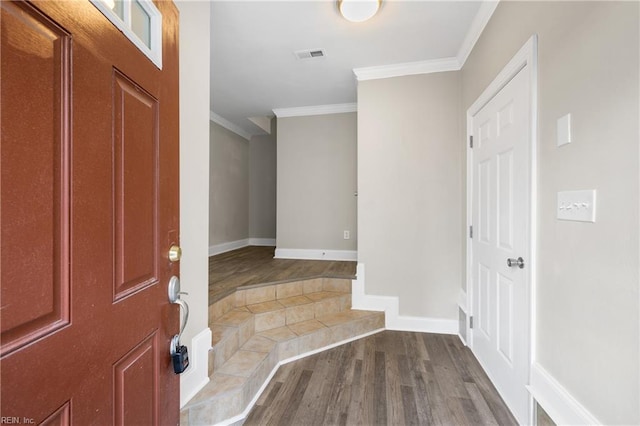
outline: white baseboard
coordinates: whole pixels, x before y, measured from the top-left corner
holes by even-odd
[[[212,335],[210,328],[208,327],[192,338],[189,350],[189,368],[180,376],[180,406],[181,408],[192,398],[209,382],[208,371],[208,352],[211,347]]]
[[[247,239],[237,240],[235,241],[223,243],[215,245],[209,247],[209,256],[213,256],[219,254],[242,248],[249,246],[276,246],[276,239],[266,238],[249,238]]]
[[[395,296],[377,296],[365,294],[365,288],[364,283],[365,275],[363,263],[358,263],[357,267],[356,280],[352,280],[352,308],[364,310],[381,311],[385,311],[385,328],[389,330],[422,332],[458,335],[458,321],[454,320],[422,317],[404,316],[399,314],[399,299]]]
[[[531,383],[527,388],[537,402],[551,418],[555,424],[562,425],[595,425],[602,424],[581,404],[549,373],[539,364],[534,362],[531,368]]]
[[[275,253],[275,258],[284,259],[320,260],[347,261],[357,261],[357,251],[343,250],[306,249],[296,249],[276,248]]]
[[[276,239],[274,238],[249,238],[249,245],[252,246],[276,246]]]
[[[245,239],[228,242],[222,243],[215,245],[209,247],[209,256],[213,256],[248,246],[249,244],[249,238]]]

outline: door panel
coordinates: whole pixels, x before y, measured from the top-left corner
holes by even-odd
[[[491,323],[491,317],[492,317],[490,309],[491,292],[490,277],[491,273],[490,269],[481,263],[478,263],[477,296],[478,300],[477,307],[477,316],[480,329],[484,335],[485,339],[489,340],[492,334]]]
[[[88,1],[0,2],[2,16],[1,77],[1,237],[2,339],[0,407],[3,416],[24,417],[49,424],[179,424],[179,377],[173,373],[169,350],[171,336],[178,332],[178,307],[169,303],[166,289],[170,276],[179,274],[179,265],[168,261],[167,252],[171,244],[178,244],[178,13],[171,1],[157,2],[163,21],[163,67],[161,71]]]
[[[513,178],[513,150],[510,149],[497,155],[497,188],[498,192],[497,200],[498,204],[497,213],[497,242],[500,249],[507,251],[513,251],[514,238],[513,233]]]
[[[158,253],[156,249],[158,242],[157,216],[158,208],[158,134],[159,130],[158,115],[158,101],[118,71],[114,75],[114,124],[114,153],[115,245],[115,301],[136,291],[158,282]],[[132,258],[136,258],[136,263],[128,260]]]
[[[71,404],[69,400],[63,406],[59,408],[47,418],[42,422],[40,426],[67,426],[71,424]]]
[[[530,206],[528,188],[530,188],[529,165],[530,130],[529,91],[527,73],[522,70],[473,117],[473,132],[481,142],[473,149],[473,172],[472,220],[479,233],[472,241],[473,310],[478,326],[472,330],[473,351],[518,421],[526,421],[529,396],[525,386],[528,380],[528,293],[527,270],[507,266],[507,259],[522,257],[527,261],[530,257],[527,235]]]
[[[114,399],[115,425],[150,425],[157,424],[158,405],[157,364],[156,356],[159,352],[157,346],[157,333],[155,332],[114,364]]]
[[[511,367],[513,363],[513,324],[514,320],[513,315],[513,307],[514,303],[513,298],[513,280],[498,272],[497,285],[497,349]]]
[[[69,323],[69,205],[70,201],[69,170],[70,139],[69,128],[70,105],[69,101],[70,65],[69,60],[70,38],[66,32],[38,11],[2,1],[2,119],[1,174],[2,197],[1,202],[1,238],[2,242],[1,271],[2,282],[12,282],[11,286],[2,286],[1,300],[2,320],[1,354],[5,355],[64,326]]]

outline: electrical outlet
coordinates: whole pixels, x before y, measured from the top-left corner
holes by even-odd
[[[346,240],[349,240],[350,238],[350,231],[346,230],[344,230],[344,234],[343,238]]]

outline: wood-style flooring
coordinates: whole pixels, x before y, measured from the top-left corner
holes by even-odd
[[[406,332],[385,331],[282,366],[268,385],[245,421],[244,425],[397,425],[516,425],[517,423],[473,355],[456,336]]]
[[[307,260],[274,259],[275,247],[250,246],[218,255],[209,258],[209,304],[216,302],[241,287],[253,286],[278,283],[318,277],[341,278],[354,279],[356,271],[356,262],[344,261],[329,261]]]

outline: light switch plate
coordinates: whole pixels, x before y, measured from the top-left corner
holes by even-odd
[[[557,193],[557,218],[561,220],[591,222],[595,222],[596,214],[596,190],[580,190],[578,191],[562,191]]]
[[[557,120],[557,146],[559,147],[572,142],[571,137],[571,114],[567,114]]]

